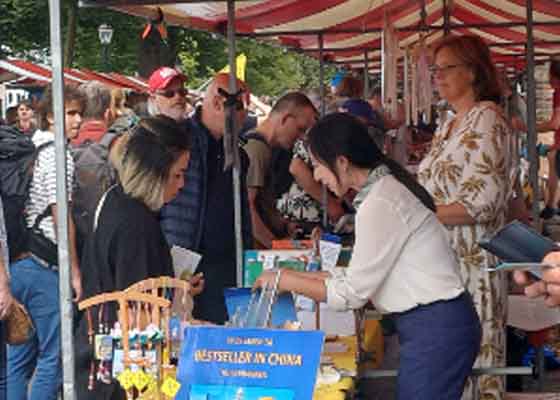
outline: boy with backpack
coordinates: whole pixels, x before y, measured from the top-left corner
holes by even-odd
[[[60,333],[59,284],[56,250],[57,236],[56,173],[54,122],[51,92],[48,88],[40,107],[40,126],[42,130],[37,130],[32,139],[36,149],[25,212],[28,237],[26,250],[14,256],[10,265],[11,287],[14,297],[25,306],[31,317],[35,330],[34,336],[24,344],[8,347],[8,398],[12,400],[45,400],[56,399],[61,382],[62,371]],[[78,135],[84,103],[82,95],[75,88],[65,87],[65,131],[68,141]],[[81,296],[81,279],[75,241],[75,229],[71,215],[68,221],[72,284],[75,294],[74,300],[78,301]],[[73,161],[69,151],[66,152],[67,176],[70,203],[73,178]],[[11,247],[10,230],[8,226],[8,240]],[[29,381],[33,375],[32,386],[28,389]]]

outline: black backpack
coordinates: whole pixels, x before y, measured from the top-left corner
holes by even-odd
[[[28,250],[28,230],[25,218],[25,208],[29,194],[29,188],[33,174],[34,165],[38,154],[44,147],[53,144],[52,140],[36,147],[30,137],[23,134],[14,127],[6,126],[0,126],[0,194],[3,203],[5,222],[11,259]]]
[[[270,188],[275,199],[279,198],[290,189],[291,186],[294,181],[294,177],[289,172],[289,167],[293,157],[292,151],[286,150],[282,148],[273,148],[271,151],[271,158],[270,171],[268,171],[267,184]],[[256,140],[268,145],[265,139],[256,131],[250,131],[245,135],[244,139],[247,143],[250,140]]]
[[[75,185],[73,194],[72,213],[77,232],[78,249],[80,253],[85,240],[93,230],[93,222],[95,211],[100,199],[107,190],[117,182],[117,173],[109,160],[110,147],[114,140],[118,137],[134,128],[137,124],[138,119],[133,116],[123,116],[115,121],[98,143],[87,142],[73,148],[72,152],[75,170]]]

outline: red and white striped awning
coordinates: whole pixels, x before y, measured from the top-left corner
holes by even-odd
[[[429,44],[444,34],[444,27],[448,27],[450,32],[459,34],[470,33],[480,35],[491,45],[496,62],[510,68],[522,68],[525,63],[526,25],[527,13],[525,0],[294,0],[256,0],[236,2],[236,32],[241,35],[266,38],[317,56],[319,45],[319,34],[322,33],[326,59],[352,67],[363,66],[366,56],[371,70],[378,70],[380,63],[381,31],[385,13],[399,30],[400,46],[405,47],[418,41],[422,34]],[[158,6],[162,9],[166,23],[221,33],[225,32],[227,21],[226,4],[222,2],[186,3],[175,3],[171,0],[160,1],[146,0],[105,0],[89,1],[85,0],[85,4],[110,7],[131,14],[156,19]],[[560,0],[533,0],[534,35],[536,61],[544,60],[560,50]]]
[[[9,59],[7,60],[0,60],[0,83],[13,82],[19,86],[43,86],[49,84],[52,78],[52,73],[50,67],[35,64],[27,61],[16,59]],[[96,72],[85,69],[81,69],[65,68],[64,73],[65,84],[73,85],[80,84],[88,81],[95,80],[99,81],[113,88],[119,88],[130,89],[140,92],[148,92],[148,83],[141,78],[135,77],[130,77],[113,72],[109,73],[104,73]]]

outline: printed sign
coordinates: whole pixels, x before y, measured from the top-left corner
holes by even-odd
[[[220,327],[201,327],[187,327],[180,359],[177,377],[181,387],[176,399],[185,400],[211,399],[216,400],[234,399],[253,400],[265,399],[290,400],[307,400],[312,398],[325,334],[319,331],[299,331],[256,329],[240,329]]]

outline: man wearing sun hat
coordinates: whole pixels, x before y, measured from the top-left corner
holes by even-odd
[[[149,87],[150,97],[148,100],[148,111],[150,115],[162,114],[179,121],[186,119],[186,98],[188,91],[184,86],[187,77],[175,69],[168,67],[161,67],[153,72],[149,79]]]

